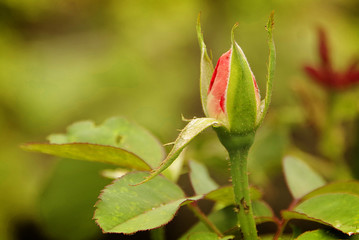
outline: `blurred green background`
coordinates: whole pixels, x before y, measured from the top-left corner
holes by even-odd
[[[327,31],[334,63],[337,69],[345,67],[350,60],[359,55],[359,1],[353,0],[270,0],[239,0],[233,1],[195,0],[170,1],[160,0],[60,0],[49,1],[39,0],[0,0],[0,132],[0,239],[101,239],[98,228],[91,220],[93,207],[101,188],[108,182],[96,173],[104,166],[75,162],[60,162],[51,157],[21,151],[19,145],[24,142],[43,141],[49,133],[64,132],[67,126],[76,121],[92,119],[99,124],[111,116],[124,116],[148,128],[164,143],[173,141],[184,124],[181,120],[181,114],[188,118],[203,116],[199,94],[199,65],[200,53],[196,37],[195,25],[198,13],[202,13],[202,27],[207,47],[212,50],[214,61],[230,47],[230,31],[235,22],[240,23],[235,37],[246,54],[264,96],[267,52],[265,25],[271,11],[275,10],[275,27],[274,36],[277,48],[277,66],[272,103],[266,124],[258,132],[257,143],[253,150],[251,169],[259,169],[251,175],[254,183],[263,187],[268,185],[271,176],[281,179],[281,157],[295,147],[304,152],[317,152],[311,144],[313,139],[310,130],[300,131],[311,127],[306,116],[306,106],[302,104],[298,92],[304,88],[306,93],[317,95],[323,94],[323,90],[309,80],[302,70],[303,64],[314,64],[318,62],[316,29],[320,25]],[[210,169],[218,169],[213,175],[222,183],[227,182],[227,166],[224,160],[218,162],[214,156],[225,159],[225,154],[212,132],[193,143],[192,157],[208,162]],[[338,109],[343,111],[345,123],[349,121],[351,130],[357,130],[356,125],[358,109],[357,87],[346,92]],[[355,131],[351,131],[349,149],[355,149],[356,139]],[[359,154],[349,150],[351,162]],[[268,196],[269,202],[280,192],[273,192]],[[116,236],[116,240],[131,238]],[[75,204],[87,206],[82,210]],[[48,209],[58,209],[54,214]],[[87,222],[82,219],[81,215],[86,216]],[[321,169],[330,178],[328,171]]]

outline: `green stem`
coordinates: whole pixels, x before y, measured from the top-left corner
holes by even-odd
[[[237,148],[229,152],[230,161],[231,165],[231,170],[232,182],[234,190],[235,202],[237,210],[239,225],[245,240],[258,240],[256,225],[253,214],[251,201],[250,196],[248,177],[247,166],[247,160],[248,152],[249,148]]]
[[[222,239],[223,235],[217,227],[209,220],[207,216],[203,213],[195,202],[194,202],[187,205],[192,212],[197,216],[202,223],[203,223],[210,229],[220,237],[221,237]]]

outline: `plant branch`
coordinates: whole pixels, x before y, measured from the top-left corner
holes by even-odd
[[[258,238],[256,227],[256,225],[253,214],[252,205],[250,197],[248,177],[247,168],[247,160],[248,152],[249,148],[239,148],[229,152],[231,167],[231,173],[235,199],[236,208],[238,216],[238,225],[239,225],[245,240],[257,240]]]

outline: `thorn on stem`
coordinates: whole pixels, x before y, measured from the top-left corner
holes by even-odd
[[[249,210],[249,206],[248,206],[246,201],[243,197],[240,202],[241,202],[241,206],[242,205],[244,210],[246,211],[244,212],[248,212]]]
[[[240,206],[236,204],[234,207],[234,211],[237,213],[241,212],[240,211]]]
[[[165,146],[174,145],[175,143],[176,142],[171,142],[169,143],[163,144],[163,146]]]

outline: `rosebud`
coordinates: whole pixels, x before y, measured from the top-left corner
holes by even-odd
[[[242,50],[234,40],[233,33],[235,26],[232,30],[232,44],[231,49],[222,55],[219,59],[215,68],[213,69],[212,62],[208,56],[201,32],[199,23],[198,26],[198,36],[202,52],[201,63],[201,84],[202,106],[207,117],[215,118],[221,122],[221,125],[225,127],[227,132],[244,135],[255,131],[262,120],[261,100],[257,84],[248,62]]]
[[[269,54],[266,93],[265,99],[261,101],[259,92],[255,77],[243,52],[239,45],[234,41],[234,31],[236,24],[232,30],[231,48],[219,58],[217,65],[214,69],[212,61],[208,54],[201,30],[200,21],[198,17],[197,32],[199,43],[201,50],[201,60],[200,83],[202,105],[205,115],[212,119],[216,119],[219,123],[214,126],[221,141],[227,149],[233,146],[242,146],[247,147],[251,145],[254,137],[255,132],[261,124],[268,110],[271,99],[272,87],[272,82],[274,74],[276,53],[274,42],[272,37],[273,23],[273,12],[266,27],[268,35]]]
[[[254,130],[256,127],[258,116],[260,116],[260,96],[256,81],[247,61],[247,60],[240,47],[234,42],[231,49],[220,57],[214,70],[208,90],[207,103],[207,112],[210,117],[220,120],[231,132],[244,133]]]

